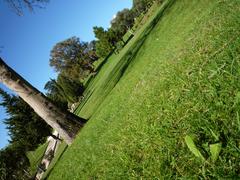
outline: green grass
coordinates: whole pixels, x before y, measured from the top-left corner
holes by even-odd
[[[48,145],[48,143],[45,143],[41,145],[34,151],[31,151],[27,153],[27,156],[29,160],[30,164],[29,171],[31,175],[34,175],[36,173],[37,169],[37,167],[40,163],[47,147]]]
[[[118,55],[111,56],[98,74],[90,83],[85,93],[86,100],[77,111],[78,115],[90,118],[89,123],[83,128],[74,142],[66,151],[51,173],[48,179],[181,179],[199,179],[240,178],[240,122],[239,118],[240,106],[240,0],[200,0],[178,0],[162,14],[161,10],[153,16]],[[187,137],[193,137],[190,143],[186,144]],[[214,144],[221,145],[217,150],[213,150]],[[200,153],[204,157],[200,159],[195,155]],[[214,155],[214,161],[210,157]]]
[[[42,177],[42,179],[46,179],[51,172],[54,168],[54,167],[60,159],[63,153],[64,153],[68,146],[67,145],[65,142],[62,142],[59,146],[55,155],[50,164],[45,172]]]
[[[137,30],[146,23],[149,19],[149,18],[153,16],[155,12],[159,9],[160,3],[154,2],[151,7],[150,7],[146,13],[147,14],[143,14],[143,13],[138,16],[135,20],[135,23],[132,29],[135,31],[136,30]]]
[[[120,52],[119,54],[113,54],[105,61],[97,75],[88,85],[84,93],[84,100],[74,113],[78,114],[83,118],[89,119],[98,108],[99,106],[109,93],[119,81],[127,68],[129,64],[131,64],[134,59],[134,57],[137,53],[141,47],[145,40],[147,36],[150,32],[159,18],[161,18],[162,14],[164,10],[168,5],[168,3],[165,3],[160,10],[155,12],[154,16],[149,18],[149,22],[144,25],[140,30],[135,32],[135,36],[131,40]]]

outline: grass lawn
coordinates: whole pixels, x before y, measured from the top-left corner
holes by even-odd
[[[60,160],[61,157],[67,148],[68,147],[66,143],[65,142],[61,142],[63,143],[59,144],[59,146],[55,155],[49,166],[45,172],[44,173],[42,177],[42,179],[46,179],[53,169],[56,164],[57,164],[58,160]]]
[[[135,32],[135,35],[127,45],[121,50],[119,54],[113,54],[105,61],[97,75],[88,85],[84,93],[85,98],[81,105],[76,109],[75,113],[87,119],[89,119],[94,113],[102,102],[116,85],[123,75],[128,66],[133,63],[135,55],[137,54],[147,37],[150,32],[154,27],[156,23],[161,17],[166,7],[168,7],[168,3],[165,3],[160,9],[160,10],[155,12],[155,15],[151,10],[152,17],[149,17],[149,22],[144,25],[141,29]]]
[[[31,151],[27,153],[27,157],[28,157],[30,163],[30,167],[29,170],[31,175],[34,175],[36,173],[37,169],[37,167],[40,163],[47,147],[48,145],[48,143],[45,143],[41,145],[34,151]]]
[[[48,179],[153,179],[200,178],[204,179],[233,178],[240,178],[240,122],[239,118],[240,106],[240,0],[234,0],[175,0],[170,0],[173,4],[164,10],[160,8],[119,54],[111,56],[94,79],[90,82],[85,94],[85,100],[76,111],[79,115],[91,119],[81,131],[73,144],[69,147],[55,166]]]

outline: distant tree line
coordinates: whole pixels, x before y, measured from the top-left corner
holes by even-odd
[[[96,53],[98,57],[102,57],[102,58],[106,57],[109,53],[116,49],[119,42],[121,42],[125,44],[123,37],[134,25],[135,21],[136,18],[142,14],[145,14],[147,11],[155,1],[158,3],[162,3],[162,0],[137,0],[133,0],[133,6],[130,10],[126,8],[118,12],[117,12],[116,16],[111,22],[111,27],[106,30],[102,27],[96,27],[98,26],[93,27],[93,31],[95,35],[96,41]]]
[[[86,42],[82,42],[76,37],[72,37],[56,44],[51,51],[50,58],[50,66],[54,68],[58,75],[56,79],[52,79],[46,83],[45,88],[47,91],[47,95],[53,99],[63,103],[71,104],[78,101],[84,90],[83,83],[84,79],[88,77],[88,75],[94,72],[93,63],[99,58],[96,54],[95,45],[95,41],[89,42],[91,43]]]
[[[71,37],[56,44],[51,51],[49,63],[58,74],[57,79],[50,79],[45,85],[46,94],[47,98],[62,109],[67,109],[72,104],[79,101],[79,99],[83,94],[84,89],[83,82],[90,74],[95,73],[94,62],[100,58],[104,58],[116,49],[119,43],[125,44],[123,36],[134,26],[135,20],[140,15],[145,14],[154,1],[161,3],[161,0],[133,0],[133,7],[130,9],[124,9],[116,14],[116,16],[111,22],[111,27],[107,29],[95,26],[93,29],[96,39],[90,42],[84,42],[76,37]],[[52,130],[34,111],[34,110],[19,97],[8,93],[1,89],[0,90],[1,101],[0,105],[5,108],[8,116],[4,121],[9,132],[10,138],[9,145],[0,151],[0,180],[11,179],[11,180],[20,179],[29,179],[28,169],[29,165],[29,161],[26,155],[27,152],[35,150],[39,145],[45,142],[47,137],[52,135]],[[26,0],[14,1],[6,1],[16,10],[18,14],[22,14],[24,9],[27,8],[32,11],[36,7],[42,7],[48,0]]]
[[[104,58],[106,57],[117,48],[119,43],[125,44],[124,36],[134,25],[136,18],[142,14],[145,14],[147,11],[155,1],[160,2],[162,0],[133,0],[133,7],[130,9],[125,8],[117,13],[115,18],[111,20],[111,28],[105,29],[102,27],[93,26],[93,31],[96,39],[90,42],[86,42],[80,41],[80,39],[76,37],[71,37],[67,39],[56,44],[53,48],[50,55],[50,66],[54,68],[57,73],[58,71],[58,76],[55,80],[50,80],[45,86],[49,96],[53,98],[57,99],[61,102],[71,104],[78,101],[79,97],[81,97],[84,89],[83,83],[86,78],[92,73],[96,73],[94,67],[93,63],[100,58]]]

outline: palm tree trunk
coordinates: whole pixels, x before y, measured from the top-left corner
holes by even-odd
[[[0,58],[0,81],[4,84],[10,89],[17,93],[24,101],[30,105],[39,116],[43,119],[54,129],[55,129],[66,142],[67,144],[71,144],[78,132],[83,127],[86,122],[86,120],[75,115],[67,111],[61,110],[56,106],[43,94],[35,88],[17,73],[11,68]]]

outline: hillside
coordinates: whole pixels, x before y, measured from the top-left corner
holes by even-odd
[[[200,1],[179,0],[175,1],[171,0],[166,2],[152,18],[136,34],[126,47],[117,55],[113,55],[89,85],[88,92],[88,100],[81,105],[77,112],[81,116],[90,117],[89,121],[86,126],[82,129],[74,143],[69,147],[55,166],[48,179],[127,179],[190,178],[239,178],[240,170],[240,140],[239,136],[240,130],[240,86],[239,82],[240,68],[240,1],[236,0]],[[191,137],[195,144],[188,142],[185,137]],[[218,145],[217,150],[212,150],[213,145]],[[202,158],[197,157],[198,152],[202,154]]]

